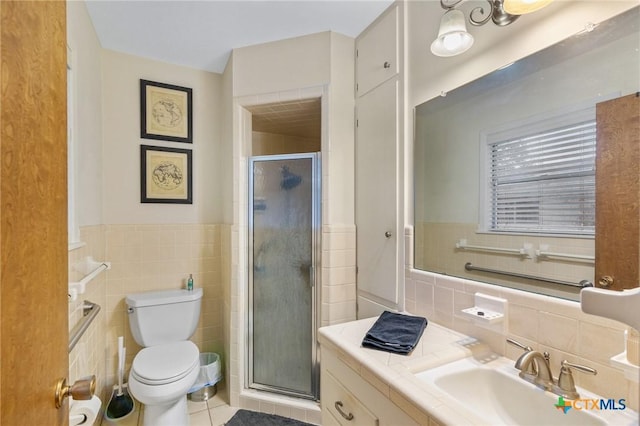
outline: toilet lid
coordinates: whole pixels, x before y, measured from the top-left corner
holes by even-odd
[[[193,369],[199,367],[199,351],[196,345],[190,341],[182,341],[145,348],[140,351],[135,357],[132,366],[132,373],[136,379],[143,383],[154,385],[166,384],[179,380],[189,374]]]

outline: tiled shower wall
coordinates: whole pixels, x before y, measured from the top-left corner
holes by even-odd
[[[573,375],[577,384],[606,398],[624,398],[630,408],[638,410],[640,403],[638,382],[627,378],[622,370],[611,365],[610,358],[625,351],[624,332],[629,327],[619,322],[583,313],[577,302],[512,289],[413,269],[409,263],[405,269],[405,309],[409,312],[423,316],[437,323],[484,341],[496,352],[514,360],[521,354],[520,350],[506,343],[506,338],[512,338],[537,350],[549,352],[554,376],[558,375],[561,360],[566,359],[575,363],[589,366],[597,370],[598,374],[594,376],[577,372]],[[474,305],[474,295],[478,292],[504,298],[508,300],[508,312],[504,329],[488,329],[475,324],[461,314],[461,310]],[[410,234],[405,247],[412,247]],[[408,264],[412,256],[407,255]]]

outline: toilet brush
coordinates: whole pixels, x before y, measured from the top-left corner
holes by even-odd
[[[113,392],[105,413],[105,417],[108,419],[120,419],[130,414],[135,408],[134,402],[123,382],[124,369],[126,349],[123,344],[123,338],[121,335],[118,339],[118,384],[114,386]]]

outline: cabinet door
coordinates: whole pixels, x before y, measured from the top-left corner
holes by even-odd
[[[398,7],[396,6],[388,11],[381,19],[370,26],[356,41],[356,79],[358,96],[362,96],[383,82],[396,75],[400,70],[399,58]]]
[[[326,388],[324,404],[323,408],[329,412],[331,417],[327,416],[323,417],[323,422],[330,422],[334,420],[341,425],[348,425],[352,424],[362,426],[378,426],[378,419],[348,390],[330,373],[326,372],[324,376],[323,386]]]
[[[391,308],[395,308],[398,302],[397,273],[399,235],[397,235],[398,181],[397,171],[398,123],[398,81],[394,78],[359,99],[357,107],[356,158],[356,215],[357,237],[357,263],[358,269],[357,282],[359,295],[370,296]]]
[[[596,233],[595,246],[596,250],[595,279],[597,286],[602,286],[601,282],[604,277],[610,277],[614,280],[609,288],[619,290],[636,287],[640,284],[639,260],[640,256],[640,100],[637,93],[597,104],[596,110],[597,128],[596,191]]]
[[[383,394],[337,357],[335,353],[323,347],[321,351],[322,364],[321,368],[322,386],[321,390],[322,424],[327,426],[339,424],[345,426],[349,425],[360,426],[418,426],[417,422],[389,399],[389,392]],[[419,414],[422,420],[420,424],[430,424],[427,413]],[[345,416],[336,409],[336,402],[342,402],[338,406]]]

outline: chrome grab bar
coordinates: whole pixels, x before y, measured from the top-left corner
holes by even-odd
[[[470,262],[465,263],[465,270],[470,271],[474,271],[490,273],[504,275],[519,278],[540,281],[556,284],[581,288],[589,287],[593,287],[593,284],[587,280],[583,280],[578,283],[576,283],[565,281],[523,274],[480,267],[475,266]]]
[[[70,353],[78,342],[82,336],[86,331],[91,323],[95,318],[99,312],[101,308],[98,304],[85,300],[83,303],[83,317],[80,321],[74,328],[71,333],[68,346],[68,352]]]
[[[593,263],[595,260],[595,256],[583,255],[564,253],[550,252],[548,251],[536,250],[535,254],[539,258],[546,258],[551,257],[567,259],[574,260],[580,260],[589,262]]]

